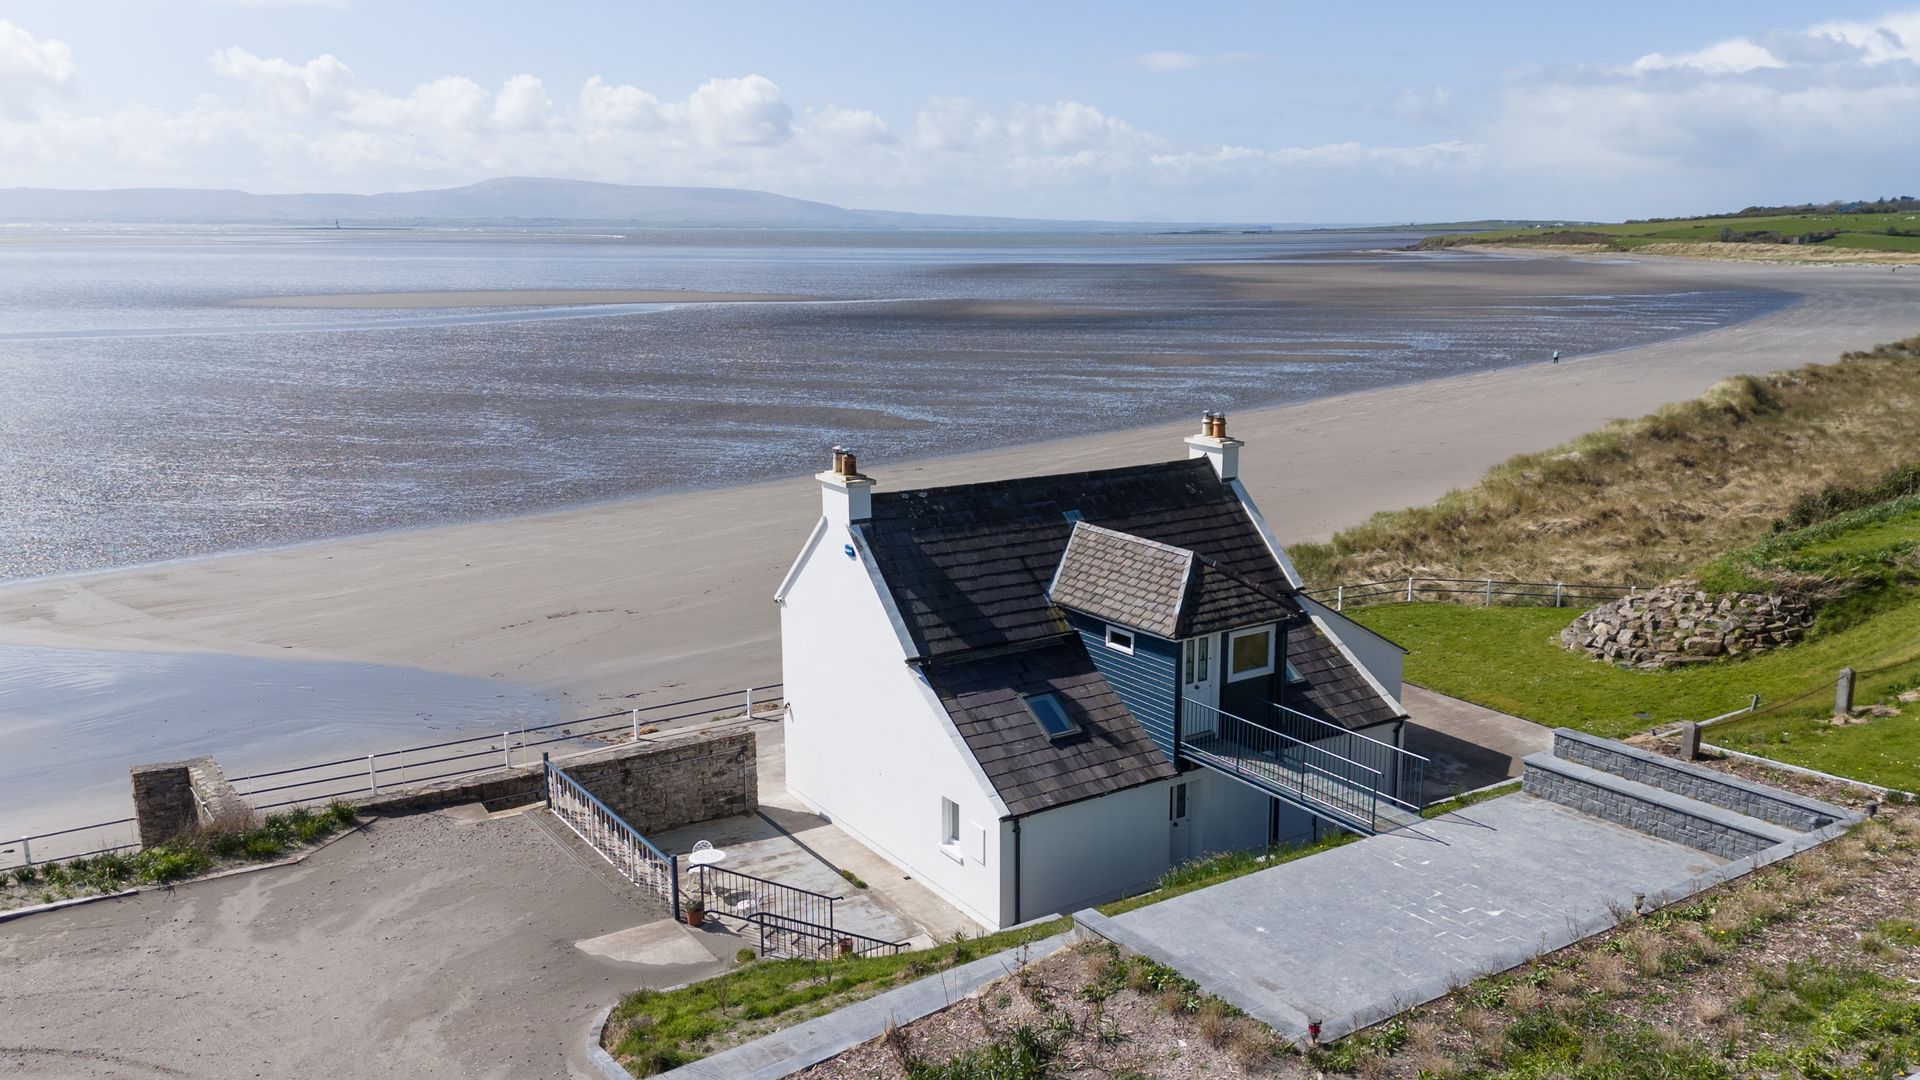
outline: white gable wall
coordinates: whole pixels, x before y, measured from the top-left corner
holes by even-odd
[[[928,684],[907,660],[909,647],[883,599],[884,587],[859,536],[842,524],[819,528],[780,592],[783,681],[789,708],[785,724],[788,791],[986,927],[1002,925],[1001,819],[1005,811]],[[941,847],[942,797],[958,803],[961,837],[957,852]]]

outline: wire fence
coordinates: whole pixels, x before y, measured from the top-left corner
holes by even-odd
[[[1642,591],[1643,586],[1596,583],[1536,582],[1495,578],[1448,578],[1413,576],[1337,585],[1305,591],[1308,596],[1339,611],[1382,603],[1453,602],[1469,604],[1554,607],[1610,601]]]
[[[671,701],[578,719],[531,726],[229,777],[228,781],[257,812],[303,805],[320,805],[339,799],[381,794],[385,790],[449,779],[498,768],[538,763],[540,749],[570,744],[579,751],[647,735],[650,728],[683,721],[764,715],[782,707],[778,683]],[[0,869],[139,848],[134,818],[128,817],[0,841]]]

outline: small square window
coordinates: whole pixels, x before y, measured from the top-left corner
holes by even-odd
[[[1130,655],[1134,653],[1135,636],[1131,631],[1109,625],[1106,630],[1105,644],[1109,647]]]
[[[1080,725],[1068,715],[1056,695],[1048,693],[1023,696],[1023,702],[1035,721],[1050,740],[1057,741],[1079,733],[1081,729]]]
[[[943,797],[941,801],[942,818],[941,823],[941,845],[955,852],[959,850],[960,834],[960,823],[959,808],[956,801]]]
[[[1273,670],[1273,632],[1269,627],[1257,630],[1241,632],[1230,635],[1227,678],[1234,680],[1249,678],[1269,673]]]

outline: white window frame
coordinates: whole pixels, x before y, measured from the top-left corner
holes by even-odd
[[[1105,643],[1107,647],[1128,655],[1134,655],[1135,651],[1136,633],[1129,629],[1111,624],[1107,624],[1105,632]],[[1120,644],[1115,641],[1116,634],[1125,638],[1125,644]]]
[[[956,801],[942,796],[941,803],[941,836],[940,849],[957,862],[964,863],[964,854],[962,850],[960,836],[960,809]]]
[[[1274,669],[1275,642],[1277,636],[1273,626],[1230,632],[1225,653],[1225,677],[1230,683],[1270,675]],[[1238,640],[1263,633],[1267,639],[1266,659],[1263,665],[1258,668],[1238,672],[1234,671],[1235,646]]]

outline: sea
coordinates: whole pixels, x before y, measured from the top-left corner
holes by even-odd
[[[1637,275],[1607,259],[1552,260],[1405,250],[1420,234],[1402,231],[1082,234],[115,227],[0,227],[0,580],[37,578],[811,473],[842,443],[869,464],[1271,405],[1473,371],[1585,356],[1728,325],[1790,304],[1789,295]],[[501,681],[379,665],[188,652],[132,652],[0,642],[0,839],[91,826],[34,841],[37,858],[129,842],[127,767],[211,753],[234,775],[329,761],[328,769],[242,782],[260,805],[330,790],[286,786],[305,777],[356,787],[370,753],[480,736],[454,747],[381,758],[387,782],[491,763],[523,729],[580,720],[573,705]],[[244,301],[364,293],[588,289],[801,296],[804,300],[453,307],[248,306]],[[0,870],[26,857],[20,844],[0,841]]]
[[[1749,289],[1624,287],[1602,258],[1562,272],[1544,289],[1522,259],[1405,250],[1420,234],[1396,230],[1154,234],[356,229],[0,226],[0,580],[41,577],[392,529],[488,518],[817,471],[836,442],[875,463],[1261,406],[1618,348],[1723,326],[1790,303],[1783,294]],[[237,306],[235,301],[316,294],[540,289],[644,289],[802,296],[804,301],[378,309]],[[1257,296],[1205,269],[1225,263],[1294,267],[1300,287]],[[1396,272],[1435,271],[1497,281],[1442,302],[1394,287]],[[1366,267],[1381,271],[1377,289],[1339,284]]]

